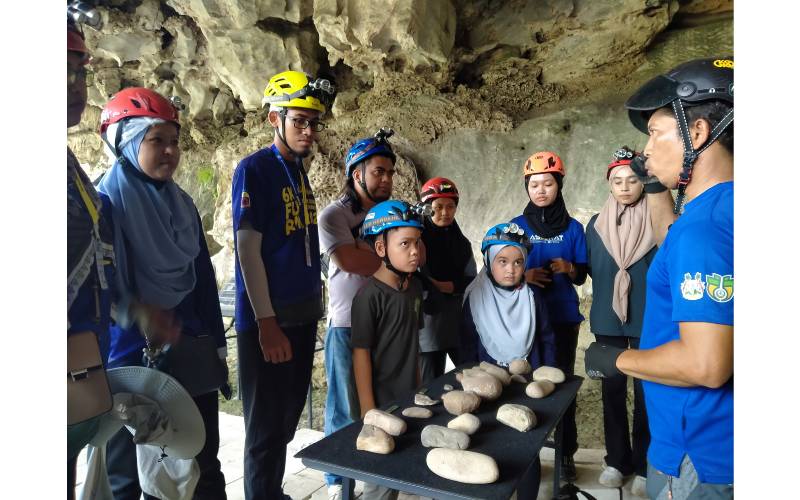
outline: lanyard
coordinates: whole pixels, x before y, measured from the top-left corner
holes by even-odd
[[[274,143],[270,148],[282,166],[288,178],[292,190],[295,197],[302,206],[303,212],[303,220],[304,232],[306,265],[311,268],[312,264],[311,261],[310,236],[308,226],[309,217],[308,212],[307,205],[306,188],[303,173],[300,171],[300,189],[302,196],[298,189],[287,165],[283,157]]]

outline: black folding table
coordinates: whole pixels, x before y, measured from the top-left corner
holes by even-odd
[[[483,485],[466,484],[439,477],[428,469],[425,458],[430,449],[421,446],[420,435],[422,428],[430,424],[445,425],[454,417],[445,410],[442,403],[429,407],[435,415],[428,419],[418,419],[401,416],[402,409],[413,405],[414,394],[388,408],[397,407],[392,413],[404,419],[409,427],[404,434],[395,438],[395,449],[391,454],[383,455],[356,450],[356,440],[364,422],[358,421],[305,448],[296,454],[307,467],[343,476],[343,500],[349,500],[354,479],[409,493],[439,499],[457,499],[506,500],[513,494],[520,479],[546,444],[555,448],[554,495],[558,494],[560,484],[560,460],[561,425],[557,426],[570,403],[575,399],[583,378],[571,375],[564,383],[557,384],[555,391],[545,399],[532,399],[525,394],[525,384],[514,382],[504,388],[502,396],[494,402],[483,401],[474,413],[481,421],[481,427],[471,438],[469,450],[489,455],[497,462],[501,476],[495,483]],[[538,419],[537,427],[527,432],[520,432],[496,421],[497,408],[506,403],[520,404],[532,408]],[[444,392],[443,385],[448,383],[456,389],[461,388],[455,379],[455,374],[462,366],[425,385],[425,393],[433,399],[440,399]],[[555,442],[545,440],[555,427]]]

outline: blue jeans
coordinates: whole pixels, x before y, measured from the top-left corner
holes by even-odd
[[[329,327],[326,334],[324,356],[325,368],[328,387],[326,399],[324,419],[324,435],[327,436],[352,423],[351,408],[356,402],[352,365],[351,328],[347,327]],[[326,473],[325,480],[328,485],[341,484],[341,477]]]

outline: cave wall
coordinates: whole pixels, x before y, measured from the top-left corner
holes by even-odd
[[[140,85],[181,97],[188,106],[181,118],[182,161],[176,180],[196,199],[221,283],[232,276],[232,237],[230,217],[230,181],[238,159],[272,142],[260,101],[267,78],[288,68],[335,78],[339,92],[315,151],[306,164],[321,208],[337,194],[343,175],[343,158],[350,143],[382,126],[392,126],[399,159],[394,195],[415,201],[421,181],[438,174],[454,179],[463,195],[457,219],[475,246],[488,226],[520,213],[526,201],[520,173],[525,158],[539,150],[555,150],[566,164],[565,197],[572,214],[583,222],[602,205],[608,193],[603,172],[612,152],[623,143],[641,149],[646,139],[629,124],[622,102],[638,85],[659,72],[691,58],[733,54],[733,2],[722,0],[545,0],[528,2],[517,0],[111,0],[99,2],[105,25],[100,32],[86,30],[95,78],[81,125],[69,130],[68,142],[91,175],[98,175],[108,166],[97,131],[100,109],[110,95],[127,86]]]

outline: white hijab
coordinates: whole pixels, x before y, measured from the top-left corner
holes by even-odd
[[[491,266],[485,266],[466,289],[464,300],[469,300],[471,314],[482,345],[488,354],[501,365],[506,366],[513,360],[519,358],[527,358],[532,347],[536,328],[534,293],[526,283],[511,291],[494,286],[489,276]],[[489,262],[492,263],[502,249],[509,245],[494,245],[488,249]],[[516,246],[523,255],[523,259],[527,258],[526,252]]]

